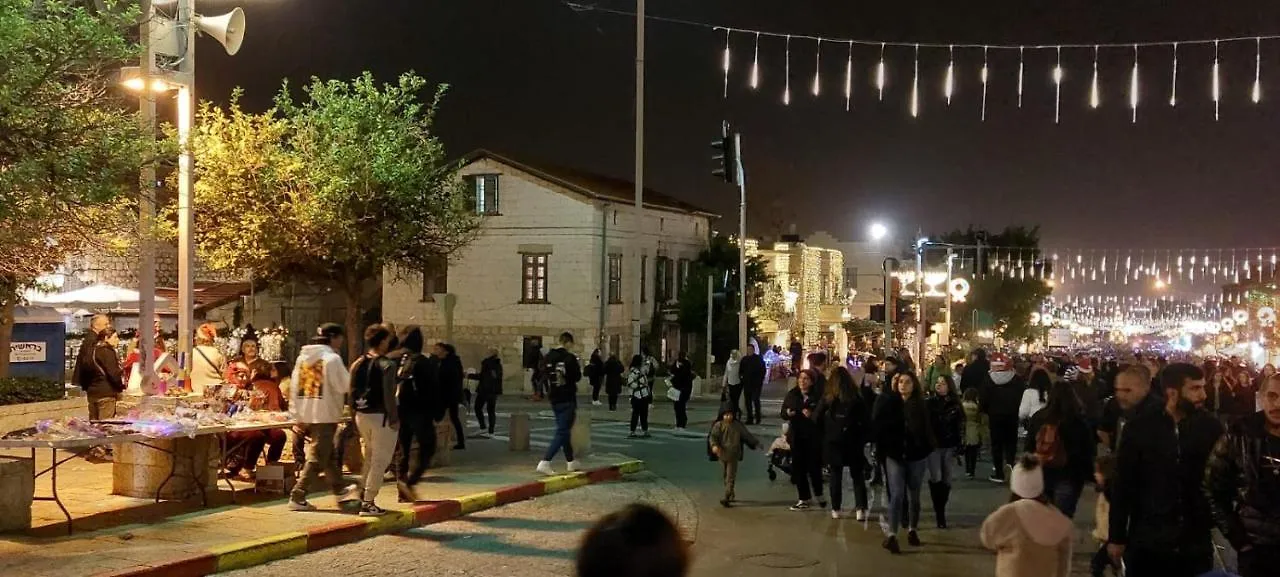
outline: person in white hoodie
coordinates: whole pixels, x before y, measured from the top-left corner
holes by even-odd
[[[1034,414],[1045,407],[1047,403],[1048,392],[1052,385],[1052,380],[1046,370],[1041,368],[1034,368],[1031,373],[1028,387],[1023,393],[1018,413],[1019,421],[1022,425],[1019,432],[1019,437],[1025,437],[1027,433],[1026,426]]]
[[[340,325],[329,323],[319,327],[317,334],[308,345],[302,347],[292,374],[292,387],[289,405],[290,414],[310,441],[306,448],[306,461],[299,479],[290,496],[289,509],[293,511],[313,511],[317,508],[306,500],[307,488],[315,482],[322,470],[334,493],[342,501],[358,500],[357,485],[346,485],[337,462],[333,457],[334,441],[338,423],[342,421],[346,396],[350,391],[350,375],[342,359],[335,350],[340,349],[344,341],[344,331]]]
[[[983,545],[997,553],[995,577],[1068,577],[1070,573],[1073,535],[1073,522],[1051,505],[1044,494],[1043,472],[1035,455],[1024,455],[1013,469],[1010,483],[1013,494],[1011,501],[993,512],[983,523],[980,534]]]
[[[740,352],[736,349],[731,351],[725,366],[724,381],[727,401],[732,405],[735,416],[740,416],[741,412],[741,407],[740,402],[743,390],[739,367],[741,359]]]

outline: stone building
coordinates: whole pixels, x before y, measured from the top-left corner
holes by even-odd
[[[843,346],[844,331],[840,324],[849,318],[849,295],[844,278],[845,273],[843,255],[840,251],[809,246],[794,235],[787,235],[769,247],[762,247],[759,240],[747,239],[746,245],[748,257],[758,256],[764,259],[772,279],[764,291],[761,304],[755,311],[762,344],[774,344],[786,347],[792,339],[798,338],[806,346],[826,344]]]

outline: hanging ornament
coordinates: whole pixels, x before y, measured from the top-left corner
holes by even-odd
[[[1220,76],[1219,53],[1219,41],[1214,40],[1214,58],[1212,68],[1212,98],[1214,105],[1214,117],[1215,121],[1219,120],[1220,102]]]
[[[944,86],[944,92],[947,106],[950,106],[954,88],[954,50],[953,46],[949,46],[949,60],[945,75]]]
[[[886,68],[884,56],[885,50],[885,43],[882,42],[880,48],[880,57],[876,71],[876,85],[878,92],[878,96],[879,100],[883,101],[883,95],[886,79]]]
[[[1138,56],[1138,45],[1134,43],[1134,60],[1131,74],[1130,85],[1130,103],[1132,111],[1132,123],[1136,123],[1137,110],[1139,99],[1139,79]]]
[[[1252,102],[1256,104],[1260,102],[1261,96],[1260,69],[1261,56],[1260,45],[1261,39],[1257,37],[1256,42],[1255,71],[1255,77],[1252,89]]]
[[[1099,49],[1097,45],[1095,45],[1092,76],[1090,92],[1090,106],[1095,109],[1099,107],[1100,103],[1099,84],[1098,59]]]
[[[1053,71],[1053,79],[1055,86],[1055,107],[1054,124],[1059,123],[1059,117],[1061,85],[1063,77],[1063,70],[1061,64],[1061,47],[1057,47],[1057,59]]]
[[[755,40],[753,54],[753,61],[750,74],[749,87],[754,90],[758,88],[759,80],[759,62],[758,58],[759,48],[759,41],[760,35],[758,31],[755,35]]]
[[[1196,256],[1192,255],[1190,258],[1189,279],[1193,284],[1195,280],[1196,264]]]
[[[1102,259],[1101,266],[1103,273],[1103,284],[1106,285],[1107,283],[1107,257],[1104,251]]]
[[[853,44],[851,40],[848,44],[848,54],[846,68],[845,84],[844,88],[846,99],[846,111],[849,111],[851,107],[852,85],[853,68],[852,63],[852,50]]]
[[[1019,62],[1017,80],[1017,106],[1020,110],[1022,106],[1022,101],[1024,81],[1024,47],[1019,46]]]
[[[1125,260],[1125,267],[1124,284],[1127,285],[1132,268],[1131,267],[1131,254],[1127,254]]]
[[[1177,98],[1177,83],[1178,61],[1178,44],[1176,41],[1173,45],[1173,62],[1172,67],[1170,100],[1169,101],[1171,107],[1176,106]]]
[[[785,75],[785,85],[783,99],[784,105],[789,105],[791,100],[790,81],[790,75],[789,71],[790,67],[790,47],[791,35],[786,35],[785,62],[785,67],[784,71]]]
[[[915,45],[914,63],[914,67],[910,102],[910,113],[913,118],[918,117],[919,109],[919,45]]]
[[[987,89],[989,69],[988,68],[988,47],[984,46],[983,51],[983,64],[981,70],[981,79],[982,91],[981,120],[985,122],[987,97]]]
[[[730,38],[731,32],[727,27],[725,30],[725,46],[723,52],[722,64],[724,81],[722,98],[727,98],[727,91],[730,67]]]
[[[812,93],[815,97],[820,95],[821,85],[820,75],[821,61],[821,45],[822,39],[818,39],[815,56],[815,72],[812,85]]]

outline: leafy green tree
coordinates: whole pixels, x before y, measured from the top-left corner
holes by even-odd
[[[450,254],[476,237],[480,220],[457,173],[458,165],[446,159],[445,150],[431,129],[444,88],[440,87],[427,102],[419,100],[427,81],[412,73],[403,74],[396,83],[380,85],[367,73],[349,81],[313,79],[304,89],[305,98],[296,101],[284,85],[271,111],[257,115],[241,110],[235,97],[226,110],[203,104],[191,142],[197,159],[195,201],[201,207],[194,234],[202,262],[214,270],[253,271],[255,277],[273,281],[300,280],[330,286],[345,295],[347,330],[359,330],[361,293],[367,282],[384,273],[417,275],[437,258]],[[352,356],[359,351],[359,339],[348,339]]]
[[[966,302],[953,304],[953,336],[967,339],[971,328],[969,320],[976,309],[992,315],[997,329],[1007,341],[1030,342],[1039,334],[1030,323],[1030,317],[1053,291],[1047,282],[1040,279],[1042,269],[1046,278],[1050,278],[1052,272],[1039,250],[1039,227],[1008,227],[997,233],[971,227],[939,235],[938,240],[956,245],[995,247],[979,251],[975,249],[958,249],[959,261],[972,267],[966,272],[972,274],[971,289]],[[1006,274],[995,271],[1001,262],[1008,268],[1010,262],[1023,264],[1014,270],[1015,274]]]
[[[712,354],[715,359],[727,359],[728,352],[738,347],[739,273],[739,254],[737,245],[724,236],[713,236],[710,244],[691,265],[688,279],[678,298],[678,318],[682,331],[702,335],[705,340],[706,332],[707,298],[706,278],[711,275],[714,292],[717,296],[712,303]],[[748,311],[751,307],[753,295],[758,295],[769,278],[765,261],[757,257],[748,259],[746,269],[746,283],[748,294]],[[748,335],[754,335],[756,330],[755,318],[748,316]]]
[[[113,86],[120,66],[136,62],[140,48],[127,38],[137,22],[137,9],[117,0],[0,0],[0,351],[7,351],[12,337],[13,313],[23,291],[64,261],[67,255],[81,252],[113,234],[137,233],[137,226],[127,210],[136,191],[139,165],[152,159],[157,145],[154,136],[141,129],[136,112]],[[8,374],[8,353],[0,354],[0,378]]]

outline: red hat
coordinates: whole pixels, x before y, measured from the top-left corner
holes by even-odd
[[[1008,370],[1009,365],[1009,359],[1004,353],[996,352],[989,357],[989,361],[992,372]]]
[[[1077,362],[1077,367],[1080,373],[1086,373],[1084,374],[1092,373],[1093,369],[1092,364],[1092,360],[1088,357],[1080,357]]]

